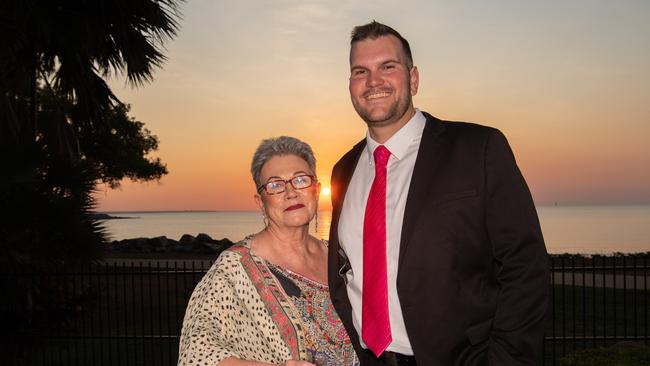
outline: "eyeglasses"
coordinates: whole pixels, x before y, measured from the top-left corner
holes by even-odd
[[[287,183],[290,183],[295,190],[299,190],[307,188],[313,185],[317,180],[314,176],[308,175],[300,175],[292,178],[288,180],[273,180],[266,183],[262,185],[257,188],[258,192],[262,193],[260,192],[263,190],[269,195],[279,194],[285,192]]]

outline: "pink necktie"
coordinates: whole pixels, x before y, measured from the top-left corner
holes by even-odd
[[[371,351],[378,357],[392,341],[390,326],[388,306],[386,244],[386,187],[387,163],[391,153],[381,144],[374,150],[375,168],[375,177],[370,190],[365,213],[363,235],[363,272],[362,305],[362,339]]]

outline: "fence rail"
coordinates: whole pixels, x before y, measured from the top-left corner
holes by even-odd
[[[60,266],[36,269],[17,268],[0,273],[0,283],[11,292],[24,295],[12,304],[23,309],[20,320],[29,319],[30,328],[19,328],[16,335],[10,334],[3,339],[7,349],[0,358],[0,364],[5,365],[175,365],[178,354],[178,340],[186,305],[193,289],[212,263],[208,260],[146,260],[112,260],[102,263],[80,266]],[[610,346],[620,342],[634,342],[647,345],[650,340],[648,312],[650,308],[648,287],[650,254],[603,257],[554,256],[550,258],[550,278],[551,304],[545,330],[543,365],[557,365],[560,358],[579,349]]]
[[[621,255],[609,257],[595,257],[591,258],[572,256],[550,257],[551,275],[551,306],[545,334],[545,364],[556,365],[559,358],[578,349],[602,347],[606,347],[622,342],[634,342],[647,345],[650,339],[648,313],[650,308],[648,287],[649,271],[649,255]]]

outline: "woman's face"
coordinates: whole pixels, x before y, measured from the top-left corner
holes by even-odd
[[[297,227],[308,225],[316,213],[320,187],[320,183],[315,182],[309,187],[302,189],[295,189],[290,182],[286,182],[284,192],[275,194],[268,194],[263,188],[260,193],[255,195],[256,202],[265,213],[271,224],[280,227]],[[287,181],[297,176],[306,175],[314,176],[315,172],[310,169],[306,161],[295,155],[272,156],[262,167],[260,177],[262,184],[274,181]]]

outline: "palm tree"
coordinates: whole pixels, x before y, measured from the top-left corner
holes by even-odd
[[[116,186],[123,177],[143,180],[160,178],[167,171],[159,159],[139,161],[130,165],[114,159],[99,147],[110,142],[106,131],[131,134],[131,141],[136,141],[142,149],[130,153],[142,156],[157,148],[157,140],[139,122],[127,119],[123,105],[112,92],[104,79],[111,75],[123,75],[132,86],[139,86],[152,80],[154,70],[164,63],[163,44],[177,34],[180,15],[178,7],[181,0],[4,0],[0,4],[0,156],[7,161],[2,165],[11,177],[2,184],[11,192],[13,185],[46,181],[48,191],[65,192],[71,183],[52,178],[66,176],[54,170],[77,169],[78,174],[71,174],[84,181],[102,180]]]
[[[128,106],[120,103],[103,78],[113,75],[124,76],[132,86],[140,86],[152,80],[154,70],[164,63],[163,44],[177,34],[179,17],[179,0],[3,0],[0,4],[0,168],[4,171],[0,183],[0,206],[7,217],[0,221],[0,266],[18,265],[25,267],[55,261],[71,261],[96,258],[100,247],[106,240],[101,227],[89,214],[94,207],[92,192],[98,180],[115,185],[124,177],[144,180],[158,178],[167,171],[159,160],[149,160],[144,156],[157,148],[157,139],[144,128],[142,123],[127,117]],[[36,283],[17,283],[13,280],[6,283],[0,280],[0,291],[13,300],[12,304],[0,306],[0,318],[14,320],[13,328],[4,331],[13,338],[1,342],[18,340],[36,306],[30,303]],[[115,159],[106,152],[106,145],[117,143],[109,137],[116,133],[128,137],[137,148],[128,150],[132,161]]]
[[[180,15],[178,9],[179,0],[54,0],[50,1],[28,0],[4,0],[0,6],[0,19],[2,26],[2,57],[0,61],[0,80],[5,100],[2,104],[3,119],[11,124],[9,137],[18,143],[36,139],[40,130],[36,118],[36,91],[39,83],[45,83],[59,95],[69,98],[77,107],[72,125],[91,128],[94,123],[101,123],[101,110],[117,100],[103,78],[113,74],[123,74],[134,87],[151,81],[154,69],[160,66],[165,59],[162,49],[164,42],[176,35]],[[11,96],[19,96],[23,104],[28,103],[29,112],[19,113],[12,106]],[[76,151],[69,151],[72,157]]]

